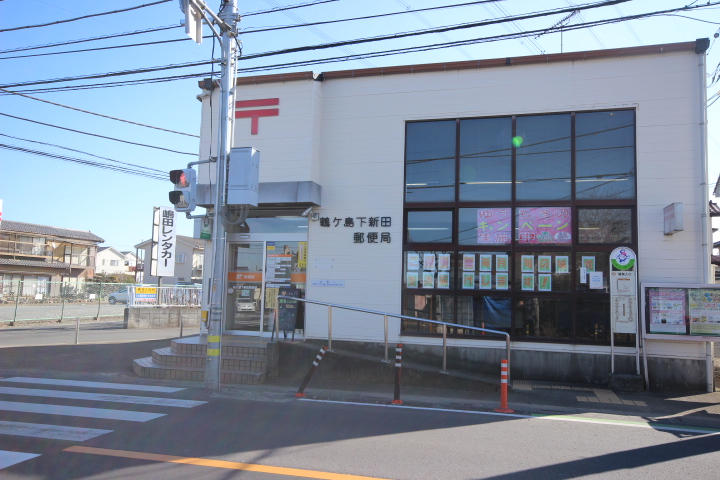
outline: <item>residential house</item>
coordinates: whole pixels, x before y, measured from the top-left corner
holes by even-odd
[[[78,284],[95,275],[97,245],[105,240],[89,231],[78,230],[5,220],[0,225],[0,280],[2,280],[2,294],[9,295],[19,293],[23,295],[55,295],[59,293],[60,283]]]

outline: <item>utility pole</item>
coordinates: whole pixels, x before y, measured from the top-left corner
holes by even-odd
[[[205,388],[209,390],[220,390],[222,324],[227,285],[226,264],[226,231],[224,221],[225,212],[226,178],[227,163],[232,145],[232,138],[234,117],[233,112],[236,81],[236,74],[238,50],[238,34],[237,25],[239,18],[237,11],[237,0],[224,0],[219,16],[212,12],[202,0],[179,0],[186,19],[186,32],[199,44],[202,40],[202,29],[197,26],[202,18],[220,41],[222,51],[221,63],[219,129],[217,145],[216,178],[216,195],[214,201],[212,251],[213,260],[209,285],[210,297],[207,343],[207,355],[204,379]],[[221,29],[221,34],[213,27],[213,23]]]

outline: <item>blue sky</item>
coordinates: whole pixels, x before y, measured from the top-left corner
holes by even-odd
[[[167,195],[172,183],[0,148],[0,197],[3,201],[3,219],[91,231],[119,250],[132,250],[134,245],[150,237],[153,206],[169,205]],[[187,41],[86,52],[16,58],[9,57],[187,38],[182,28],[55,47],[12,52],[8,50],[175,25],[183,19],[176,0],[140,9],[49,26],[0,32],[0,78],[0,85],[4,85],[211,60],[213,40],[205,39],[202,45]],[[249,14],[310,0],[239,0],[240,14],[248,14],[240,24],[244,55],[492,19],[584,4],[577,0],[509,0],[370,19],[264,32],[252,32],[262,28],[350,18],[465,3],[471,0],[338,0],[283,12]],[[519,39],[511,39],[405,54],[262,71],[258,74],[313,70],[317,72],[359,68],[517,56],[681,42],[707,37],[713,42],[707,57],[708,73],[713,74],[720,65],[720,41],[712,41],[720,26],[720,6],[671,15]],[[197,78],[178,81],[53,92],[27,92],[33,97],[139,123],[199,135],[200,119]],[[190,155],[123,143],[0,115],[0,144],[104,163],[112,163],[64,147],[156,170],[162,175],[195,159]],[[0,113],[75,130],[193,154],[198,152],[197,138],[119,122],[0,92]],[[239,68],[245,68],[349,55],[550,28],[568,15],[562,14],[504,24],[240,61]],[[142,5],[153,0],[4,0],[0,2],[0,30],[47,23]],[[581,12],[566,21],[569,25],[707,3],[684,0],[637,0]],[[210,72],[210,65],[91,80],[12,87],[13,91]],[[720,101],[709,108],[709,175],[712,189],[720,171]],[[182,219],[178,233],[192,236],[192,221]],[[708,88],[708,98],[720,91],[720,81]],[[211,0],[208,5],[217,12],[221,1]]]

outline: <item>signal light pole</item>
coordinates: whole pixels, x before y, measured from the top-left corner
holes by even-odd
[[[212,265],[209,286],[210,292],[207,343],[207,358],[204,379],[205,388],[211,390],[220,390],[220,385],[222,323],[226,293],[227,279],[225,259],[226,255],[226,229],[223,221],[225,204],[226,180],[225,173],[232,143],[234,94],[235,94],[238,45],[238,35],[237,24],[239,17],[237,10],[236,0],[224,0],[219,16],[212,12],[202,0],[181,0],[181,8],[185,14],[186,32],[199,44],[202,40],[201,28],[193,28],[202,17],[221,42],[222,56],[221,63],[219,129],[217,146],[216,177],[216,193],[213,212]],[[222,35],[216,31],[207,15],[213,18],[215,24],[222,30]]]

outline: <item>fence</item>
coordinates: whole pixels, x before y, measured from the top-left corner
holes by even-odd
[[[128,289],[128,306],[135,307],[154,307],[158,306],[193,307],[201,307],[202,292],[201,288],[189,286],[173,286],[163,287],[141,286],[130,286]]]
[[[59,322],[69,319],[87,318],[122,317],[124,312],[125,305],[110,304],[109,298],[129,286],[125,284],[84,282],[80,283],[72,282],[50,282],[34,280],[36,281],[1,281],[0,286],[0,322],[41,321],[55,321]]]

